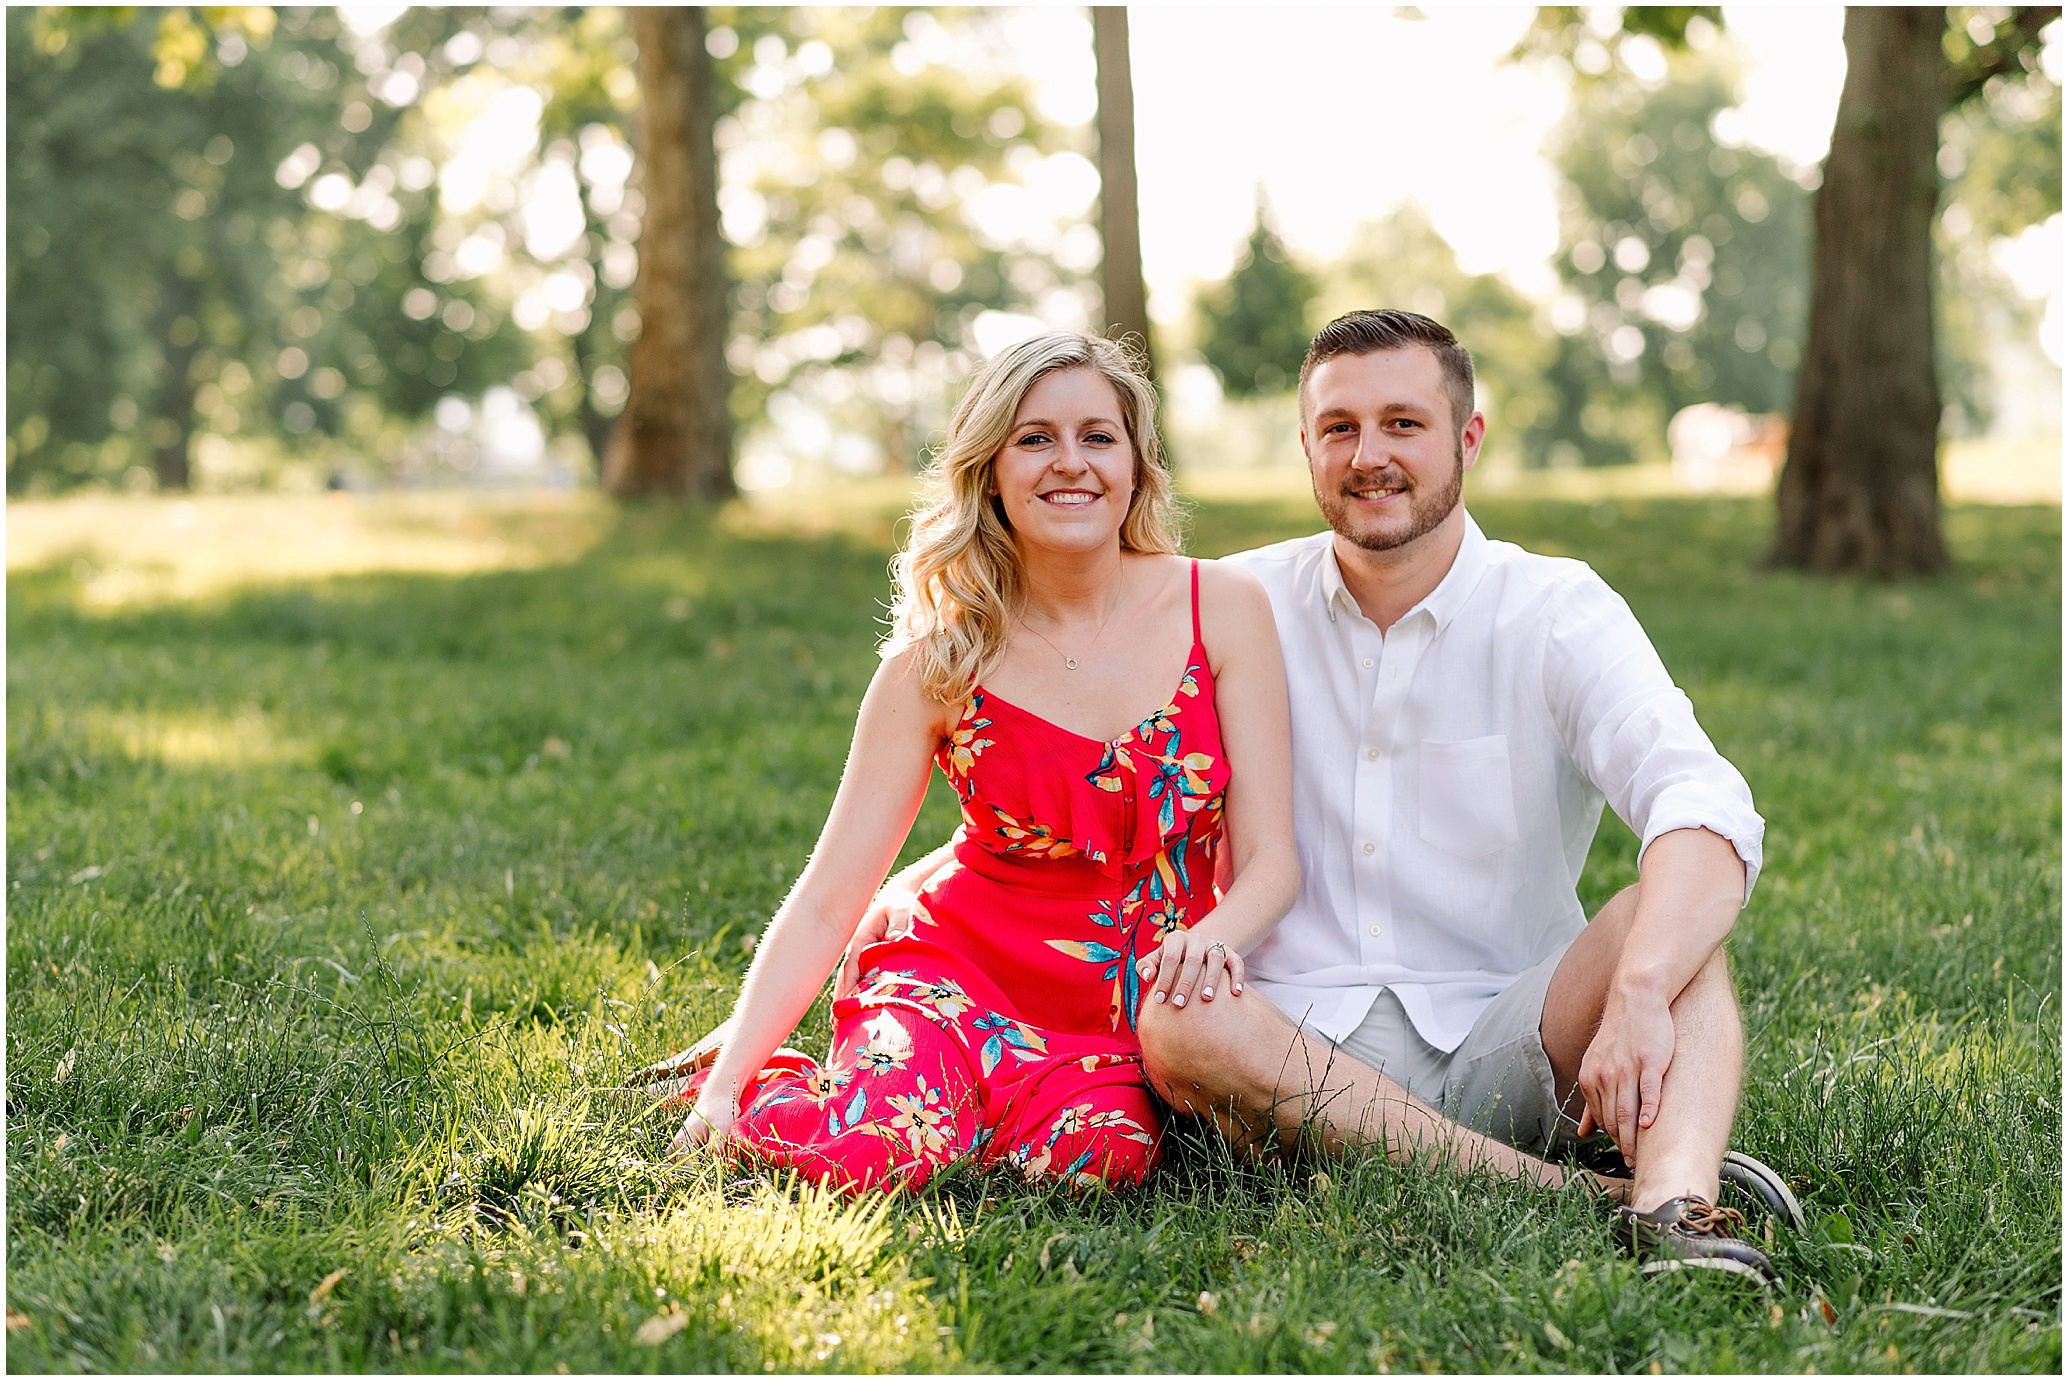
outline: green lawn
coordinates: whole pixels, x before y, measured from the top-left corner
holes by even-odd
[[[1887,587],[1759,572],[1764,503],[1475,504],[1490,533],[1590,560],[1630,601],[1769,819],[1767,871],[1731,945],[1753,1045],[1738,1144],[1793,1177],[1817,1231],[1776,1242],[1786,1287],[1765,1296],[1719,1280],[1642,1281],[1579,1194],[1520,1189],[1434,1167],[1233,1165],[1210,1138],[1185,1141],[1151,1190],[1083,1198],[968,1174],[914,1199],[847,1204],[789,1186],[655,1164],[675,1121],[585,1097],[721,1015],[755,936],[808,851],[834,786],[887,588],[882,540],[840,531],[808,537],[664,510],[626,510],[585,557],[541,570],[339,578],[151,605],[90,605],[69,558],[8,580],[7,1319],[10,1370],[1501,1370],[2056,1371],[2061,1367],[2060,510],[1956,509],[1949,520],[1960,576]],[[1313,528],[1303,502],[1202,505],[1193,546],[1207,555]],[[1585,882],[1590,906],[1633,877],[1632,839],[1610,819]],[[935,792],[908,853],[946,833],[952,803]]]

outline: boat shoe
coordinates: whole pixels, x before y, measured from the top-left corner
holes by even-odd
[[[1646,1213],[1622,1205],[1615,1210],[1616,1235],[1622,1246],[1644,1262],[1642,1269],[1647,1276],[1687,1269],[1719,1270],[1769,1285],[1779,1278],[1766,1252],[1737,1234],[1744,1224],[1743,1214],[1734,1209],[1713,1205],[1698,1196],[1673,1198]]]

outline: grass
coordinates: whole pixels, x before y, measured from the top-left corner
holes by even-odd
[[[885,588],[882,512],[787,524],[771,514],[596,511],[581,543],[506,535],[534,569],[387,570],[258,582],[103,584],[100,567],[55,546],[8,582],[7,1321],[11,1370],[1384,1370],[2057,1371],[2061,1363],[2060,510],[1958,508],[1948,518],[1959,575],[1887,587],[1759,572],[1767,516],[1751,501],[1474,504],[1492,534],[1590,560],[1629,598],[1721,748],[1743,767],[1769,820],[1767,872],[1731,946],[1753,1045],[1737,1144],[1793,1176],[1816,1230],[1776,1241],[1786,1287],[1765,1297],[1714,1280],[1641,1281],[1587,1201],[1420,1165],[1235,1165],[1211,1138],[1186,1138],[1152,1189],[1083,1198],[970,1173],[915,1198],[844,1203],[789,1184],[656,1164],[673,1122],[589,1096],[721,1015],[759,928],[805,857],[836,781]],[[1305,502],[1202,503],[1193,547],[1209,554],[1312,529]],[[1632,840],[1607,820],[1584,883],[1590,906],[1633,877]],[[908,850],[922,852],[953,820],[937,791]]]

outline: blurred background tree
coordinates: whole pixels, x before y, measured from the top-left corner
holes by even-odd
[[[2018,293],[1990,252],[1991,242],[2015,236],[2059,213],[2061,202],[2061,90],[2044,72],[2022,68],[1985,81],[1978,95],[1962,103],[1941,121],[1937,164],[1945,180],[1934,236],[1936,287],[1934,299],[1938,369],[1943,396],[1942,429],[1951,436],[1980,436],[1997,423],[2001,403],[1992,346],[1997,342],[2034,337],[2042,308]]]
[[[971,364],[975,321],[987,311],[1060,307],[1086,315],[1083,275],[1098,264],[1095,232],[1053,234],[1020,245],[1012,234],[1026,176],[1054,175],[1047,163],[1069,141],[1039,117],[1023,84],[1010,78],[1002,37],[988,16],[902,8],[850,11],[711,6],[703,42],[715,70],[713,139],[720,161],[719,209],[731,306],[725,344],[733,422],[746,439],[765,438],[746,464],[782,465],[799,456],[848,472],[916,465],[925,433],[943,422],[949,389]],[[508,187],[500,213],[468,206],[474,234],[489,233],[512,252],[502,270],[539,357],[517,386],[552,428],[577,425],[593,457],[603,457],[630,392],[627,353],[644,328],[633,296],[648,205],[635,140],[639,116],[638,49],[617,8],[506,14],[478,11],[454,38],[476,79],[516,103],[526,90],[544,92],[533,150],[490,181]],[[490,72],[479,65],[490,43],[502,48]],[[1097,184],[1084,160],[1072,153],[1083,183]]]
[[[729,323],[726,248],[719,229],[717,156],[714,141],[718,104],[705,10],[699,6],[647,6],[631,11],[642,100],[638,124],[645,216],[635,288],[641,328],[631,351],[628,406],[614,436],[599,456],[602,484],[617,494],[673,494],[696,498],[726,498],[736,493],[725,342]]]
[[[1024,83],[1011,75],[1002,32],[988,14],[888,8],[739,11],[712,38],[741,99],[716,130],[723,166],[721,205],[737,288],[728,358],[738,376],[733,415],[743,423],[768,418],[787,450],[764,464],[803,455],[846,473],[917,466],[926,434],[945,424],[950,393],[980,352],[974,332],[985,313],[1041,308],[1045,316],[1089,325],[1098,296],[1087,276],[1098,265],[1098,238],[1088,225],[1032,226],[1025,184],[1030,177],[1075,177],[1088,206],[1097,177],[1064,133],[1041,117]]]
[[[1988,423],[1994,389],[1987,341],[2028,325],[2033,312],[1991,261],[1986,244],[2060,211],[2059,92],[2039,68],[2040,35],[2059,7],[1847,12],[1848,78],[1828,159],[1792,180],[1815,195],[1815,228],[1777,161],[1715,138],[1737,96],[1714,7],[1544,7],[1518,51],[1571,64],[1576,99],[1558,158],[1574,199],[1562,264],[1569,293],[1553,306],[1554,324],[1571,339],[1591,331],[1619,398],[1567,351],[1557,371],[1571,418],[1603,458],[1655,444],[1673,410],[1689,397],[1792,411],[1775,560],[1827,570],[1928,571],[1941,567],[1936,449],[1942,432],[1976,432]],[[1615,113],[1649,111],[1656,117],[1617,130]],[[1801,363],[1821,342],[1820,364],[1804,373]],[[1628,429],[1621,448],[1603,429]],[[1956,180],[1942,203],[1939,176]]]
[[[1806,316],[1809,195],[1770,155],[1728,145],[1715,136],[1718,120],[1740,100],[1738,63],[1711,18],[1691,13],[1665,44],[1650,31],[1613,33],[1576,72],[1572,104],[1548,151],[1563,178],[1559,271],[1565,289],[1550,307],[1550,321],[1562,341],[1552,373],[1557,400],[1532,449],[1550,462],[1599,464],[1662,459],[1667,422],[1682,408],[1705,401],[1768,414],[1790,406]]]
[[[431,163],[408,155],[395,137],[405,101],[384,100],[342,47],[333,15],[252,8],[9,11],[9,170],[9,489],[115,479],[184,488],[190,481],[196,436],[290,440],[343,437],[368,445],[391,423],[421,417],[444,389],[484,387],[519,363],[499,316],[464,290],[451,294],[443,314],[405,311],[429,285],[411,233],[429,228]],[[212,455],[220,470],[237,468],[237,450],[221,444]],[[421,75],[397,74],[412,100]]]
[[[1939,211],[1943,122],[1995,83],[2029,83],[2038,77],[2039,33],[2060,15],[2059,7],[1892,9],[1848,7],[1845,31],[1848,69],[1817,207],[1812,315],[1787,459],[1779,485],[1775,563],[1823,571],[1861,571],[1883,576],[1937,572],[1949,560],[1940,530],[1938,452],[1942,405],[1935,332],[1933,239]],[[2052,176],[2053,210],[2059,210],[2058,134]]]
[[[1099,201],[1101,317],[1096,330],[1117,339],[1134,341],[1154,377],[1155,357],[1141,254],[1132,69],[1126,7],[1110,5],[1091,6],[1098,98],[1096,122],[1100,190]]]
[[[92,483],[155,487],[334,482],[575,482],[608,456],[633,387],[628,355],[645,330],[634,294],[649,233],[637,44],[623,9],[457,7],[386,12],[207,7],[9,12],[8,488],[18,494]],[[1129,329],[1109,308],[1130,251],[1102,220],[1137,210],[1091,160],[1123,149],[1110,40],[1122,15],[1100,9],[1083,24],[1084,125],[1044,117],[1006,10],[714,7],[703,10],[726,324],[694,335],[723,348],[738,477],[764,487],[801,470],[859,474],[915,466],[975,359],[1040,323]],[[1663,458],[1668,420],[1695,403],[1772,415],[1790,409],[1810,311],[1810,208],[1821,173],[1747,147],[1730,122],[1740,94],[1739,52],[1714,7],[1546,9],[1519,51],[1552,68],[1569,104],[1546,149],[1564,189],[1554,292],[1469,273],[1414,204],[1360,228],[1334,262],[1300,262],[1260,213],[1236,269],[1197,293],[1192,334],[1230,397],[1290,388],[1307,331],[1340,310],[1382,302],[1431,311],[1476,347],[1496,458],[1552,466]],[[2032,36],[2050,10],[1954,10],[1938,40],[1961,94],[1938,125],[1933,317],[1943,434],[1975,434],[1995,424],[2006,338],[2031,335],[2038,308],[2010,287],[2001,242],[2059,210],[2059,92],[2035,63]]]
[[[9,486],[12,493],[97,481],[178,486],[197,446],[210,483],[239,483],[335,469],[366,483],[469,467],[490,424],[580,437],[578,469],[602,456],[629,393],[625,356],[642,329],[632,298],[645,205],[631,136],[638,113],[637,51],[619,9],[414,9],[364,35],[327,9],[12,10],[9,14]],[[1031,311],[1088,326],[1096,312],[1099,235],[1079,217],[1043,219],[1025,184],[1041,178],[1087,210],[1098,188],[1092,165],[1035,108],[993,15],[905,8],[858,11],[740,7],[708,11],[731,296],[726,348],[735,423],[780,439],[760,452],[763,465],[800,457],[842,470],[912,466],[974,356],[984,315]]]
[[[1227,280],[1203,290],[1197,302],[1199,318],[1198,349],[1220,381],[1224,394],[1239,398],[1283,392],[1295,384],[1309,340],[1320,323],[1310,320],[1310,309],[1318,293],[1316,281],[1294,261],[1271,224],[1263,191],[1259,187],[1253,229]]]

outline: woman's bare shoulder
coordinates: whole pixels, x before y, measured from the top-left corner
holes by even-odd
[[[1232,660],[1251,661],[1258,647],[1266,644],[1276,649],[1276,627],[1268,597],[1261,583],[1250,572],[1220,561],[1200,560],[1199,567],[1201,633],[1217,677]]]
[[[1223,561],[1201,558],[1199,564],[1202,613],[1204,617],[1210,603],[1239,616],[1252,616],[1260,612],[1267,620],[1270,616],[1270,605],[1264,587],[1254,574],[1245,569]]]
[[[928,715],[943,736],[951,732],[962,711],[962,704],[945,702],[929,694],[924,687],[921,650],[916,643],[908,642],[902,646],[886,650],[873,676],[866,696],[868,700],[900,714]]]

